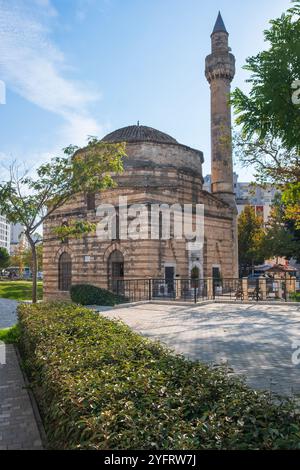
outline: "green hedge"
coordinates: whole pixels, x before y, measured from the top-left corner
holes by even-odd
[[[21,336],[20,350],[38,402],[51,448],[58,449],[163,449],[293,449],[300,448],[300,424],[292,403],[272,404],[270,396],[250,389],[237,379],[227,375],[225,370],[209,367],[201,363],[189,361],[180,356],[175,356],[158,344],[149,341],[137,334],[121,323],[107,319],[86,309],[69,304],[43,304],[34,305],[20,305],[19,310]]]
[[[86,306],[88,305],[113,306],[117,304],[123,303],[126,301],[125,297],[117,295],[107,290],[99,288],[95,286],[87,284],[73,285],[70,290],[71,300],[75,303]]]
[[[291,294],[290,299],[293,301],[300,302],[300,292],[295,293]]]

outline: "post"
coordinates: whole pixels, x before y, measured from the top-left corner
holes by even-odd
[[[176,278],[175,281],[176,300],[180,300],[181,296],[181,280],[180,278]]]
[[[292,276],[290,277],[290,281],[289,285],[290,283],[289,293],[295,293],[296,291],[296,277]]]
[[[278,297],[280,301],[282,299],[284,295],[283,294],[282,284],[282,280],[280,276],[281,275],[275,275],[274,277],[275,285],[275,287],[277,283],[278,289]]]
[[[244,301],[248,301],[248,277],[244,277],[242,280],[242,287],[243,297]]]
[[[148,291],[149,297],[149,301],[153,300],[152,299],[152,279],[149,279],[148,283],[148,287],[149,293]]]
[[[260,290],[262,294],[262,299],[260,300],[266,300],[267,298],[267,287],[266,278],[261,276],[260,278],[259,276],[259,290]]]
[[[214,299],[214,282],[213,278],[207,278],[207,294],[208,300],[210,300]]]

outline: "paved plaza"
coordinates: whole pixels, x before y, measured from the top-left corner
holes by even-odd
[[[237,374],[245,376],[248,384],[254,388],[270,390],[282,394],[300,394],[300,366],[292,364],[293,344],[294,340],[300,342],[300,306],[283,304],[278,305],[248,304],[212,304],[196,306],[187,306],[152,304],[148,304],[112,310],[103,314],[111,318],[119,318],[135,330],[152,339],[158,339],[174,350],[194,360],[198,359],[207,363],[216,364],[227,363]]]

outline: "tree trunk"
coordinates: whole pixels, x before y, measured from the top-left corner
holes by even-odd
[[[29,242],[32,253],[32,303],[35,304],[37,303],[37,280],[38,264],[36,247],[35,243],[30,236],[26,235]]]

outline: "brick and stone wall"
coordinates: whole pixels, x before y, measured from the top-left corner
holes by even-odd
[[[96,194],[96,207],[106,203],[118,205],[119,196],[127,196],[129,205],[137,203],[149,204],[205,204],[205,244],[203,256],[203,276],[211,276],[213,266],[219,266],[224,277],[232,277],[233,269],[233,241],[232,225],[235,211],[216,197],[202,190],[203,181],[201,167],[203,158],[201,153],[180,145],[148,143],[127,144],[127,157],[124,162],[124,173],[116,177],[118,187]],[[190,278],[190,269],[189,258],[185,240],[141,240],[137,241],[127,240],[99,241],[94,233],[79,239],[69,239],[67,243],[62,243],[54,234],[53,230],[67,221],[81,219],[97,222],[96,211],[87,211],[85,195],[79,194],[74,199],[52,215],[45,225],[44,230],[45,241],[44,248],[44,295],[46,299],[61,299],[68,298],[68,293],[58,291],[58,263],[62,252],[68,252],[72,260],[72,284],[89,283],[103,288],[108,288],[108,260],[111,253],[116,249],[124,255],[124,279],[145,278],[164,278],[164,264],[176,264],[176,274],[183,278]]]

